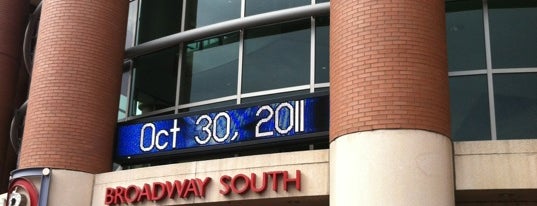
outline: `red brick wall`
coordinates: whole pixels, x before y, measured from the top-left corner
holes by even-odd
[[[340,0],[331,0],[331,33],[330,37],[331,69],[331,115],[330,136],[332,141],[343,134],[380,129],[417,129],[431,131],[450,136],[448,83],[446,49],[444,0],[362,0],[358,1]]]
[[[44,0],[29,96],[29,103],[20,160],[20,168],[41,167],[60,168],[95,173],[105,172],[111,170],[113,141],[116,122],[121,77],[128,6],[128,0]]]
[[[12,168],[5,168],[6,165],[13,161],[12,153],[8,154],[10,145],[9,134],[10,123],[15,107],[14,100],[16,93],[16,88],[19,68],[21,61],[23,35],[26,24],[26,19],[28,12],[28,2],[24,1],[0,1],[0,193],[4,193],[7,188],[9,173]]]

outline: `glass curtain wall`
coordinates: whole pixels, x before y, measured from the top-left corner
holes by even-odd
[[[122,98],[118,120],[122,121],[149,116],[201,110],[275,98],[283,96],[312,93],[316,91],[327,90],[329,65],[328,37],[329,17],[323,16],[302,19],[270,25],[242,29],[237,31],[183,43],[170,48],[134,58],[130,67],[126,65],[122,89]],[[316,4],[311,0],[278,0],[274,1],[256,0],[168,0],[164,1],[146,0],[135,0],[130,2],[127,48],[180,32],[198,28],[221,22],[288,8]]]
[[[448,61],[449,67],[452,128],[453,141],[482,140],[491,140],[537,138],[537,54],[535,50],[537,46],[537,2],[528,0],[513,1],[497,0],[456,0],[446,2],[446,27],[448,46]]]

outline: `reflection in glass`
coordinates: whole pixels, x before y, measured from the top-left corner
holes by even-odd
[[[246,16],[264,13],[267,12],[280,10],[294,7],[303,6],[311,4],[311,0],[273,0],[269,1],[265,0],[246,0],[245,3],[245,14]]]
[[[492,64],[493,68],[506,68],[529,67],[537,67],[537,52],[535,52],[537,45],[537,1],[531,0],[506,1],[504,0],[489,0],[489,14],[492,58]]]
[[[162,37],[179,32],[181,27],[181,22],[182,0],[167,0],[163,1],[149,0],[140,0],[141,4],[139,14],[139,21],[137,43],[139,44]]]
[[[188,0],[186,3],[185,30],[187,30],[212,24],[228,20],[234,19],[240,17],[241,1],[239,0]]]
[[[329,68],[330,64],[329,59],[329,26],[330,20],[328,16],[322,17],[316,17],[315,34],[315,83],[324,83],[329,82]]]
[[[246,93],[274,89],[309,84],[310,52],[310,19],[269,26],[246,30],[245,34],[244,47],[243,75],[242,80],[242,93]]]
[[[488,96],[487,81],[486,75],[477,75],[475,76],[471,76],[451,77],[449,81],[450,85],[450,103],[451,119],[452,139],[455,141],[482,140],[491,140],[491,133]]]
[[[179,103],[184,104],[233,95],[237,93],[238,60],[239,48],[239,33],[230,33],[232,34],[223,35],[185,44],[183,61],[182,66],[181,85]]]
[[[450,1],[446,2],[446,30],[447,36],[448,58],[449,71],[475,70],[480,69],[486,69],[485,47],[483,23],[483,13],[481,0],[471,0],[467,1]]]
[[[131,106],[131,115],[138,115],[157,110],[174,106],[175,104],[177,73],[178,51],[178,47],[174,47],[169,49],[159,51],[159,52],[139,57],[134,60],[133,87]]]
[[[537,73],[523,73],[521,74],[495,74],[493,79],[494,85],[494,93],[496,118],[497,132],[498,139],[512,139],[537,138]]]

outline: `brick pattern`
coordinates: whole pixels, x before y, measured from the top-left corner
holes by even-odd
[[[356,132],[383,129],[417,129],[431,131],[450,137],[449,102],[446,49],[444,0],[331,0],[331,33],[330,37],[331,69],[330,77],[331,87],[331,114],[330,137],[332,141],[342,135]]]
[[[128,0],[44,0],[37,42],[33,74],[30,87],[29,102],[20,159],[20,168],[41,167],[59,168],[94,173],[110,171],[112,163],[112,154],[120,89],[128,6]]]
[[[9,173],[13,168],[7,167],[14,160],[13,153],[10,149],[9,131],[11,120],[15,107],[15,102],[17,79],[21,62],[21,55],[23,36],[26,23],[26,19],[28,12],[28,2],[24,1],[0,1],[0,193],[6,192],[9,177]]]

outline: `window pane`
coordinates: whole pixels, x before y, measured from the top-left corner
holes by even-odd
[[[233,33],[225,35],[219,36],[185,44],[183,61],[182,66],[180,104],[183,104],[233,95],[237,94],[237,87],[239,43],[239,33]]]
[[[537,73],[526,73],[522,74],[495,74],[493,79],[494,83],[496,123],[498,139],[512,139],[533,138],[537,138]]]
[[[245,14],[246,16],[258,14],[273,11],[285,9],[295,7],[307,5],[311,4],[311,0],[273,0],[269,1],[265,0],[246,0],[245,3]]]
[[[140,0],[141,6],[139,13],[138,42],[139,44],[162,37],[179,32],[181,27],[182,0],[167,0],[163,1],[147,0]]]
[[[315,83],[322,83],[329,82],[329,68],[330,64],[329,59],[329,26],[330,20],[328,16],[323,17],[316,17],[315,47]]]
[[[489,0],[489,7],[490,31],[491,41],[492,63],[493,68],[505,68],[528,67],[533,67],[537,66],[537,52],[534,51],[537,47],[537,1],[531,0],[519,0],[515,1],[495,0]]]
[[[317,3],[330,2],[330,0],[316,0],[316,4]]]
[[[478,75],[476,76],[471,76],[451,77],[449,81],[450,85],[450,97],[452,137],[453,141],[484,140],[490,140],[491,138],[490,115],[488,97],[487,80],[486,75]]]
[[[171,107],[175,105],[177,75],[178,47],[174,47],[169,49],[164,50],[148,55],[140,57],[134,60],[133,95],[131,103],[131,114],[137,115],[165,108]]]
[[[259,91],[273,89],[309,84],[310,56],[310,19],[247,30],[245,34],[244,49],[243,74],[242,93],[246,93]]]
[[[186,8],[186,14],[185,18],[186,22],[185,29],[187,30],[208,25],[228,20],[234,19],[240,17],[241,1],[239,0],[188,0]]]
[[[448,58],[449,71],[475,70],[480,69],[486,69],[486,65],[484,37],[483,15],[482,4],[481,0],[472,0],[470,1],[454,1],[446,2],[446,28],[447,36]]]

